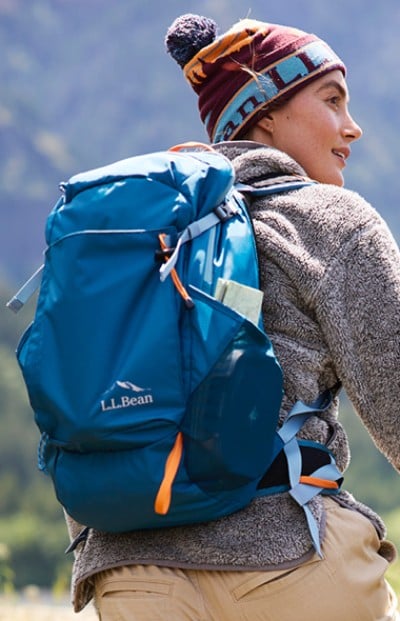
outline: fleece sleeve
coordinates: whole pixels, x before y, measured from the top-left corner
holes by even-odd
[[[377,216],[355,231],[346,241],[326,271],[318,289],[315,309],[339,376],[352,403],[378,448],[396,469],[400,471],[400,254],[396,243],[384,222]]]

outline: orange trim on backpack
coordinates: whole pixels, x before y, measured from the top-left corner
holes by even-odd
[[[172,152],[179,152],[186,149],[189,150],[199,149],[207,151],[211,151],[213,152],[216,150],[209,144],[200,142],[192,141],[187,142],[178,144],[171,147],[168,150]]]
[[[184,300],[187,307],[189,308],[193,308],[194,304],[192,299],[183,285],[181,281],[175,268],[172,268],[170,274],[174,284],[178,292]],[[166,233],[162,233],[158,235],[160,243],[161,249],[164,251],[169,249],[165,241]],[[165,257],[165,261],[168,261],[167,257]]]
[[[301,476],[299,480],[300,483],[317,487],[320,487],[326,489],[338,489],[339,487],[338,483],[334,481],[329,480],[316,477],[308,476]]]
[[[165,465],[164,476],[155,499],[154,509],[157,514],[166,515],[170,507],[172,494],[172,486],[177,473],[178,468],[181,461],[183,450],[183,436],[181,432],[178,432],[174,445],[169,454]]]

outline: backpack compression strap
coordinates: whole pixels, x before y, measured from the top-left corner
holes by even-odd
[[[324,494],[335,493],[339,491],[343,476],[336,466],[333,456],[329,454],[329,463],[317,468],[311,475],[305,476],[301,474],[302,468],[301,440],[296,436],[307,419],[314,415],[325,411],[332,403],[333,394],[331,390],[327,390],[319,396],[317,400],[308,405],[301,401],[296,402],[277,434],[287,461],[290,488],[289,493],[292,497],[304,510],[314,548],[321,558],[322,555],[318,524],[310,509],[309,502],[320,493]],[[318,443],[313,443],[318,449]]]
[[[19,311],[35,292],[40,285],[41,280],[42,276],[42,272],[44,268],[44,263],[36,271],[24,284],[14,296],[7,302],[6,306],[11,310],[16,313],[20,312]]]
[[[233,196],[218,205],[214,210],[205,216],[193,222],[185,228],[179,237],[178,241],[170,257],[160,268],[160,280],[163,282],[171,272],[177,261],[182,245],[197,237],[217,224],[225,221],[240,213],[238,207],[234,204]],[[164,241],[168,244],[168,236],[164,236]]]

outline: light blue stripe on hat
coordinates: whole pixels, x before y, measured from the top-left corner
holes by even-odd
[[[326,45],[321,41],[313,41],[297,51],[294,55],[284,59],[275,65],[269,67],[263,72],[256,73],[228,104],[223,111],[215,126],[213,141],[218,142],[229,139],[232,134],[237,132],[240,127],[244,125],[245,120],[251,116],[267,102],[277,97],[280,93],[290,89],[309,75],[316,73],[326,64],[337,64],[342,66],[342,62],[336,54]],[[278,86],[273,77],[273,72],[277,73],[283,84]],[[302,55],[308,58],[313,67],[307,66],[301,57]]]
[[[250,80],[229,103],[227,107],[225,108],[216,125],[215,130],[214,142],[219,142],[228,138],[226,135],[228,127],[236,128],[241,126],[246,118],[262,106],[265,102],[270,100],[278,94],[279,90],[267,72],[266,74],[258,74],[256,79],[255,77]]]
[[[294,83],[298,79],[312,74],[322,66],[331,62],[342,64],[337,55],[327,46],[321,41],[314,41],[306,46],[294,55],[284,60],[276,65],[275,69],[285,84],[284,88]],[[299,55],[304,53],[313,65],[313,68],[311,72]]]

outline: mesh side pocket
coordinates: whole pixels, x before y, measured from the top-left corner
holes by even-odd
[[[262,475],[271,462],[273,443],[282,395],[282,374],[268,337],[253,324],[242,317],[239,323],[237,314],[212,300],[213,314],[208,327],[208,339],[219,338],[220,333],[219,322],[236,321],[236,330],[211,370],[191,394],[182,426],[185,437],[185,464],[189,477],[204,489],[211,492],[220,489],[230,489],[244,485]]]

